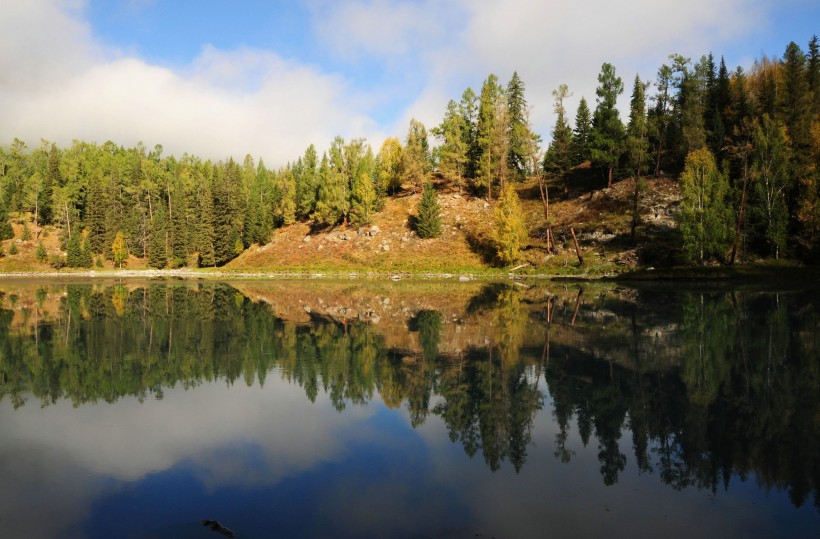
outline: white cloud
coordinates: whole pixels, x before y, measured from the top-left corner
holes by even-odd
[[[346,137],[367,135],[378,131],[366,113],[366,102],[339,76],[323,74],[318,69],[285,60],[272,52],[243,48],[225,51],[207,45],[186,69],[176,71],[153,65],[135,57],[124,56],[118,51],[103,51],[90,35],[90,30],[65,3],[40,1],[19,3],[5,12],[0,25],[0,73],[11,74],[0,81],[0,140],[9,141],[15,136],[34,144],[42,137],[66,146],[73,138],[101,143],[108,139],[129,146],[141,140],[149,146],[159,143],[176,155],[187,152],[214,159],[230,156],[240,158],[246,153],[263,157],[269,164],[280,165],[301,155],[310,142],[322,147],[338,133]],[[33,31],[43,19],[48,31]]]
[[[347,138],[364,135],[376,149],[386,135],[405,137],[409,118],[417,118],[430,128],[440,121],[448,99],[458,99],[468,85],[478,92],[488,73],[495,72],[505,84],[515,69],[526,83],[534,127],[547,138],[553,122],[551,91],[566,82],[574,96],[566,104],[571,117],[582,94],[594,108],[594,91],[602,62],[613,62],[629,93],[635,73],[653,80],[657,67],[674,51],[692,57],[713,49],[719,55],[723,45],[767,26],[764,3],[735,0],[693,0],[685,3],[642,0],[615,3],[608,0],[564,1],[513,0],[504,2],[464,0],[457,2],[366,0],[341,3],[315,0],[310,6],[314,39],[325,46],[328,57],[342,60],[333,73],[264,50],[242,47],[226,50],[208,45],[182,70],[152,65],[133,54],[107,48],[97,42],[83,16],[82,1],[33,0],[5,6],[0,28],[0,144],[17,136],[34,145],[41,136],[67,146],[73,138],[99,142],[162,144],[170,154],[193,153],[206,158],[242,157],[246,153],[263,157],[269,165],[280,165],[299,156],[311,142],[323,149],[337,133]],[[373,117],[377,108],[385,118],[380,125]],[[622,96],[621,105],[625,108],[629,95]]]

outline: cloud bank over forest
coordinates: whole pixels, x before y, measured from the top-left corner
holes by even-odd
[[[418,118],[430,128],[441,120],[448,99],[458,99],[468,85],[478,92],[485,77],[494,71],[505,84],[515,69],[525,82],[535,130],[547,139],[553,122],[551,90],[566,82],[574,96],[567,103],[571,117],[582,94],[594,106],[596,78],[603,62],[613,63],[629,89],[636,73],[653,80],[657,67],[674,51],[693,58],[709,51],[726,55],[730,69],[761,54],[780,55],[788,41],[806,36],[792,35],[775,50],[741,50],[758,35],[762,43],[778,35],[769,17],[775,3],[738,0],[693,0],[687,3],[634,0],[625,6],[605,0],[580,2],[466,1],[455,2],[371,0],[343,2],[313,0],[303,12],[305,32],[295,47],[315,51],[311,56],[248,45],[238,36],[230,46],[201,42],[198,53],[182,64],[145,58],[138,42],[103,40],[89,18],[90,4],[77,0],[33,0],[5,5],[0,22],[0,145],[18,137],[35,147],[43,137],[66,147],[74,139],[99,142],[111,140],[129,147],[142,140],[148,147],[161,143],[169,154],[192,153],[212,160],[249,153],[276,167],[298,157],[311,142],[323,150],[337,133],[347,138],[362,136],[377,150],[385,136],[405,136],[410,118]],[[252,9],[244,11],[240,24],[259,24]],[[160,2],[129,4],[131,10],[149,10]],[[816,9],[800,1],[786,0],[794,8]],[[628,94],[620,98],[625,108]]]

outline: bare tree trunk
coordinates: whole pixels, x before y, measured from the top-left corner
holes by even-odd
[[[579,261],[579,265],[583,267],[584,263],[575,233],[573,228],[571,227],[570,229],[573,240],[576,253],[577,257]]]

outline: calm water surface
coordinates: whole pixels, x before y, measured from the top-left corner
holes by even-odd
[[[654,286],[643,288],[548,283],[534,286],[464,283],[261,282],[206,284],[191,281],[153,282],[36,283],[0,281],[0,535],[7,537],[130,538],[225,537],[201,524],[203,519],[217,520],[238,537],[817,537],[820,532],[820,364],[818,349],[820,288],[808,286],[777,290]]]

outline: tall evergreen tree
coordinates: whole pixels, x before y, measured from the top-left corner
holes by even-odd
[[[641,81],[640,77],[636,74],[630,104],[630,110],[626,133],[626,144],[628,164],[632,172],[638,177],[642,175],[649,156],[649,147],[647,135],[648,129],[647,125],[646,102],[645,92],[648,84]]]
[[[672,100],[671,89],[673,72],[671,67],[665,64],[658,69],[656,80],[656,93],[653,98],[654,104],[649,114],[648,125],[654,146],[655,162],[654,171],[655,176],[660,175],[664,152],[667,147],[667,140],[669,128],[672,121]]]
[[[614,66],[605,62],[598,77],[599,85],[596,90],[597,104],[593,119],[593,125],[591,141],[591,152],[593,161],[607,170],[607,185],[611,188],[613,177],[613,170],[619,160],[622,150],[624,131],[617,107],[617,99],[624,89],[622,79],[616,75]]]
[[[460,192],[462,185],[462,181],[465,175],[468,158],[468,147],[465,142],[464,131],[467,127],[455,101],[450,100],[442,124],[430,131],[442,142],[438,149],[439,157],[439,173],[447,180],[457,185]]]
[[[296,215],[301,218],[306,218],[314,211],[316,202],[318,185],[318,168],[319,162],[315,146],[312,143],[306,150],[304,156],[295,170],[296,192]]]
[[[462,133],[463,142],[467,150],[466,153],[467,160],[465,164],[464,176],[469,179],[474,179],[478,172],[480,151],[478,145],[477,123],[478,121],[478,98],[472,88],[468,87],[463,93],[459,105],[459,113],[462,119],[463,130]]]
[[[4,196],[0,196],[0,240],[10,239],[14,238],[14,234],[12,226],[10,222],[5,198]]]
[[[506,154],[498,154],[499,143],[497,139],[500,131],[496,125],[499,114],[498,107],[502,99],[503,91],[498,82],[497,76],[490,74],[482,86],[479,103],[479,108],[476,128],[477,154],[478,169],[473,182],[473,188],[478,192],[486,192],[490,200],[492,196],[492,186],[496,177],[495,173],[498,168],[498,159],[506,159]]]
[[[573,135],[572,129],[566,119],[566,112],[563,101],[571,95],[566,84],[561,84],[558,89],[552,91],[554,102],[554,111],[557,117],[552,134],[552,139],[544,156],[543,165],[545,172],[563,176],[572,167],[573,161],[572,151]]]
[[[430,151],[426,128],[422,123],[414,119],[411,119],[405,146],[402,153],[403,160],[402,165],[403,178],[405,182],[409,182],[413,187],[414,192],[426,183],[430,170]]]
[[[583,96],[579,103],[576,114],[573,133],[572,146],[572,155],[574,164],[579,164],[591,159],[592,116],[586,100]]]
[[[157,205],[150,226],[148,248],[148,266],[155,268],[165,268],[168,263],[169,240],[168,225],[168,217],[165,205]]]
[[[427,182],[424,187],[422,195],[417,210],[418,213],[415,224],[416,231],[419,237],[424,239],[431,238],[435,238],[441,236],[441,221],[440,208],[436,192],[431,182]]]
[[[331,145],[329,159],[326,154],[322,160],[319,171],[320,185],[316,207],[313,217],[318,223],[326,225],[335,225],[345,220],[349,209],[349,190],[348,179],[345,173],[344,153],[344,140],[337,136]]]
[[[813,112],[815,116],[820,115],[820,42],[815,34],[811,39],[808,46],[809,50],[808,54],[807,67],[808,74],[807,75],[809,89],[813,97]]]
[[[507,86],[506,95],[507,129],[508,146],[506,155],[508,168],[514,181],[523,181],[526,175],[528,164],[527,148],[531,136],[527,122],[527,103],[524,95],[525,87],[517,72],[514,72]]]

